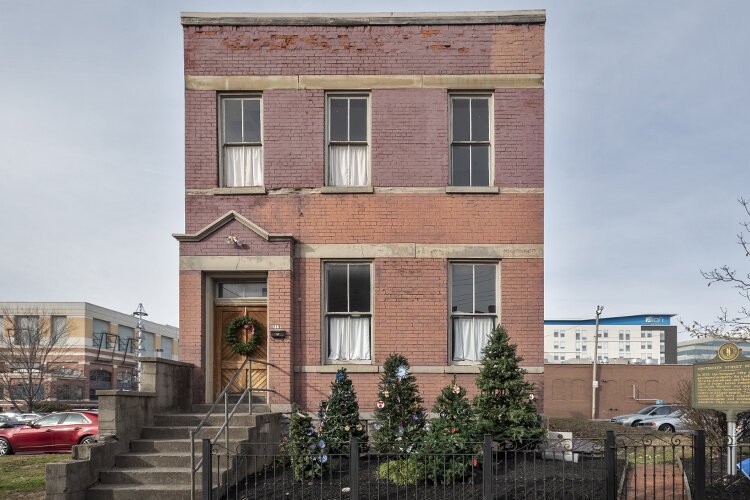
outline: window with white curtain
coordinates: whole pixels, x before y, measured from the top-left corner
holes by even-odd
[[[264,186],[264,177],[262,135],[262,100],[260,96],[222,96],[220,101],[221,105],[221,137],[222,187],[241,187]]]
[[[369,95],[365,94],[349,95],[329,94],[326,101],[327,121],[326,133],[327,143],[327,177],[326,184],[330,186],[370,186],[369,157]]]
[[[362,361],[371,360],[371,264],[358,262],[356,263],[326,263],[324,272],[325,286],[325,321],[327,333],[327,361]]]
[[[450,145],[451,178],[450,185],[455,186],[489,186],[493,184],[491,180],[492,136],[492,101],[490,95],[481,95],[471,94],[463,95],[455,94],[450,97],[451,124],[450,129]]]
[[[497,315],[497,298],[496,285],[497,265],[480,263],[451,263],[450,268],[451,274],[450,278],[451,286],[450,294],[451,308],[452,346],[453,361],[463,361],[476,362],[481,359],[481,351],[486,346],[489,335],[496,325]]]

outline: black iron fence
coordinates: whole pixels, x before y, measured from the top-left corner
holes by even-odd
[[[374,451],[365,443],[353,439],[345,449],[332,452],[324,448],[313,450],[303,456],[291,456],[281,445],[270,443],[248,443],[231,450],[203,441],[204,474],[202,487],[203,499],[249,500],[254,499],[452,499],[563,499],[567,500],[632,499],[750,499],[750,481],[739,469],[730,475],[728,465],[734,452],[737,464],[750,457],[750,444],[706,443],[703,432],[665,436],[615,434],[609,431],[605,440],[576,438],[560,433],[540,443],[521,446],[511,441],[495,442],[487,435],[482,443],[470,443],[457,453],[427,453],[417,446],[409,447],[402,443],[398,451],[386,453]]]

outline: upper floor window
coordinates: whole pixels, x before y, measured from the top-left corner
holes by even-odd
[[[450,293],[453,361],[479,361],[481,357],[481,352],[487,343],[488,337],[496,325],[497,315],[496,264],[462,263],[453,263],[451,267],[451,278]]]
[[[51,316],[50,321],[51,334],[55,339],[64,340],[67,336],[68,332],[67,321],[67,316]]]
[[[370,339],[371,335],[371,267],[369,263],[325,263],[325,322],[327,333],[327,361],[362,361],[371,359]]]
[[[112,349],[114,345],[115,336],[110,334],[110,324],[105,321],[97,319],[93,319],[93,335],[94,347],[100,347],[103,349]]]
[[[221,125],[220,129],[221,157],[222,165],[221,169],[222,187],[240,187],[263,186],[264,180],[262,134],[262,99],[258,96],[222,96],[220,100],[221,108]]]
[[[40,343],[41,334],[39,316],[15,316],[15,330],[14,343],[18,345],[27,345],[25,346],[35,345]]]
[[[455,186],[492,186],[491,177],[492,139],[492,103],[490,95],[469,95],[452,95],[450,99],[450,164],[450,185]]]
[[[123,325],[118,325],[118,351],[123,352],[127,352],[134,353],[134,328]]]
[[[329,94],[326,101],[327,123],[326,131],[327,149],[327,186],[366,186],[370,184],[369,160],[369,95],[365,94],[346,95],[336,94]]]

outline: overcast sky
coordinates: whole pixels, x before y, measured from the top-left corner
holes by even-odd
[[[297,2],[163,1],[91,1],[41,2],[0,0],[0,222],[0,300],[86,301],[128,313],[141,301],[154,321],[178,325],[178,245],[170,234],[183,231],[184,122],[181,11],[418,11],[547,9],[545,97],[545,317],[591,317],[597,304],[605,305],[605,315],[672,312],[687,320],[712,320],[721,305],[736,307],[741,301],[732,289],[706,285],[698,271],[726,263],[747,270],[750,266],[736,243],[741,213],[737,197],[750,197],[748,63],[750,3],[741,1],[460,1]]]

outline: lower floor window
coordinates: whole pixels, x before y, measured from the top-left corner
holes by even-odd
[[[370,348],[370,317],[339,316],[328,317],[328,331],[329,335],[328,342],[328,360],[367,360],[371,359]]]
[[[495,317],[461,317],[453,319],[453,357],[454,361],[481,361],[481,350],[486,346],[489,335],[495,326]]]

